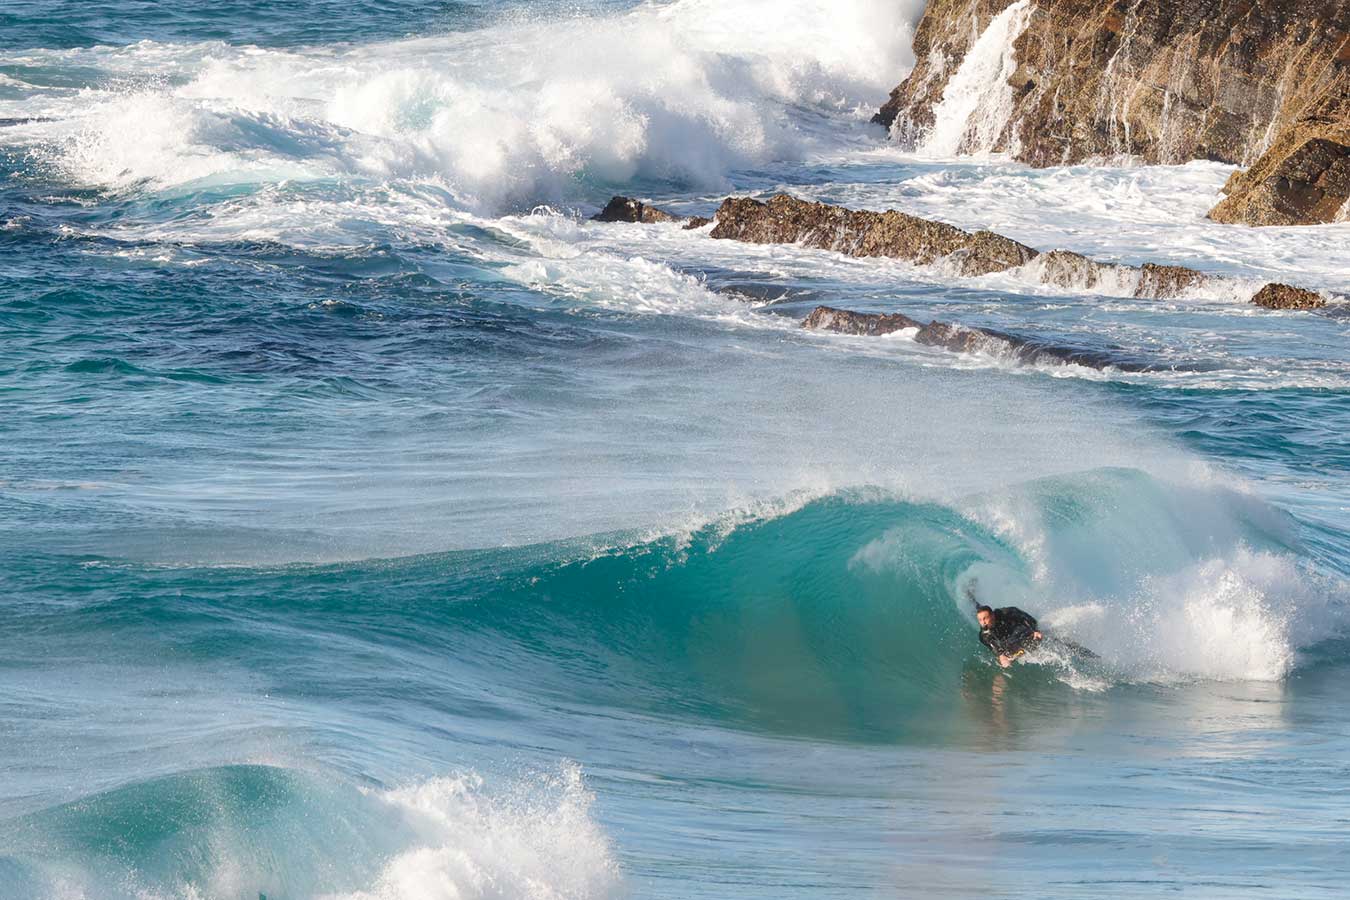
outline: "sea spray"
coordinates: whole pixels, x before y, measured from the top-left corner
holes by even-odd
[[[161,190],[194,183],[268,184],[290,179],[361,177],[439,183],[464,207],[489,213],[575,198],[580,184],[619,184],[638,178],[708,188],[726,187],[725,173],[733,167],[797,157],[822,139],[786,113],[794,105],[856,112],[858,121],[910,60],[908,46],[919,5],[853,0],[842,5],[796,0],[789,9],[752,0],[727,5],[685,0],[668,6],[646,5],[615,15],[507,22],[482,31],[319,51],[148,45],[108,58],[90,50],[91,64],[121,71],[141,63],[158,85],[110,77],[83,96],[55,99],[42,111],[62,119],[44,133],[57,149],[56,160],[73,178],[95,186]],[[765,32],[757,27],[769,15],[794,26]]]

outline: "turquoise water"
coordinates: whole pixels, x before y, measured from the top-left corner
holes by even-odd
[[[360,3],[293,6],[25,3],[0,14],[0,668],[0,895],[59,898],[1119,897],[1339,896],[1350,855],[1347,580],[1350,576],[1350,324],[1338,302],[1319,313],[1270,313],[1244,304],[1244,285],[1278,279],[1344,295],[1347,226],[1246,231],[1202,219],[1229,170],[1216,165],[1029,170],[1000,159],[938,159],[891,150],[866,118],[908,65],[916,3]],[[791,247],[745,246],[668,226],[595,225],[584,220],[617,191],[707,215],[727,193],[780,191],[859,206],[896,208],[1112,259],[1195,264],[1236,285],[1164,303],[1047,286],[1014,274],[978,278]],[[800,330],[796,323],[817,303],[982,324],[1143,363],[1143,372],[1050,366]],[[1001,673],[983,654],[962,591],[972,580],[994,605],[1017,604],[1102,656],[1097,662],[1045,655]]]

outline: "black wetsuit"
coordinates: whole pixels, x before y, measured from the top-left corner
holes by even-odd
[[[990,627],[980,629],[980,641],[997,655],[1011,655],[1033,642],[1033,634],[1037,629],[1037,619],[1015,607],[1008,607],[995,610],[993,623]]]

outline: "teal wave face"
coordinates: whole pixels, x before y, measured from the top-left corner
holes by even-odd
[[[952,729],[951,698],[971,669],[988,667],[963,592],[975,580],[983,603],[1023,606],[1056,632],[1101,652],[1104,668],[1090,675],[1062,665],[1035,669],[1048,690],[1177,679],[1280,680],[1298,663],[1300,650],[1337,633],[1343,609],[1338,586],[1299,561],[1296,523],[1254,498],[1218,487],[1178,488],[1131,470],[1105,470],[1036,482],[949,505],[901,500],[866,492],[828,496],[782,514],[719,522],[688,535],[633,542],[620,537],[319,567],[289,566],[272,569],[168,569],[100,565],[79,574],[84,589],[104,578],[109,586],[75,611],[62,607],[34,611],[31,627],[41,627],[51,644],[107,641],[109,660],[128,660],[166,642],[195,664],[247,666],[283,695],[402,707],[411,721],[422,704],[444,714],[505,716],[545,701],[828,737],[915,738]]]

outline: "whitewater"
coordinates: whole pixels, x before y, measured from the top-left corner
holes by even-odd
[[[939,106],[938,126],[903,151],[869,118],[910,67],[920,0],[749,0],[220,3],[197,9],[38,0],[0,14],[0,784],[0,896],[51,898],[432,898],[1137,897],[1333,896],[1350,861],[1343,785],[1350,752],[1350,269],[1350,225],[1251,229],[1206,220],[1231,166],[1111,164],[1032,169],[991,153],[1028,3],[1014,4],[973,41]],[[713,239],[706,228],[590,222],[613,194],[634,195],[678,214],[711,216],[724,197],[781,193],[858,208],[901,211],[1121,264],[1174,263],[1219,277],[1173,300],[1136,299],[1131,281],[1048,286],[1034,266],[968,278],[949,267]],[[800,321],[818,304],[991,328],[1123,361],[1101,369],[923,346],[908,332],[869,338],[805,331]],[[1100,658],[1047,654],[1003,673],[977,643],[968,587],[995,606],[1018,605]],[[1330,298],[1320,312],[1268,311],[1246,301],[1267,280],[1293,282]]]

